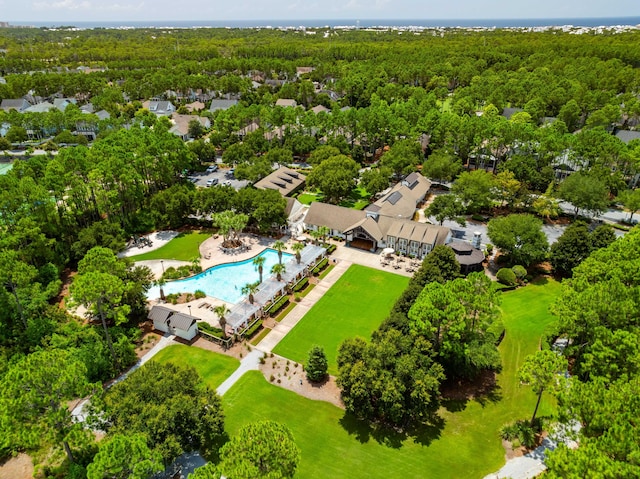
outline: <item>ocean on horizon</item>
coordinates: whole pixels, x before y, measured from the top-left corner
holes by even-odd
[[[523,28],[564,26],[571,25],[575,27],[593,27],[632,26],[640,25],[640,15],[630,17],[588,18],[508,19],[368,19],[361,20],[353,19],[321,19],[311,20],[307,19],[283,20],[274,19],[270,20],[203,20],[181,21],[168,20],[154,21],[102,21],[36,22],[22,21],[8,22],[13,26],[54,27],[69,26],[86,29],[101,28],[256,28],[292,28],[357,27],[361,28],[382,27],[411,27],[434,28],[442,27],[449,28],[461,27],[498,28]]]

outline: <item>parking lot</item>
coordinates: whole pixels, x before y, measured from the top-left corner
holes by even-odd
[[[218,170],[214,172],[195,172],[189,175],[189,179],[198,187],[208,187],[209,180],[217,180],[217,184],[210,186],[219,186],[224,184],[228,184],[237,190],[249,184],[247,180],[237,180],[230,172],[231,168],[218,168]]]

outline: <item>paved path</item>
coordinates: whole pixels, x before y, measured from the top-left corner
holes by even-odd
[[[271,352],[275,347],[286,335],[303,317],[311,308],[344,273],[350,267],[352,263],[345,261],[339,261],[337,265],[328,273],[326,277],[319,281],[312,291],[300,301],[296,307],[281,321],[272,330],[257,346],[257,349],[264,352]]]
[[[217,393],[221,396],[225,394],[239,379],[246,372],[252,370],[259,370],[259,360],[264,354],[261,350],[254,349],[241,360],[240,365],[217,389]]]

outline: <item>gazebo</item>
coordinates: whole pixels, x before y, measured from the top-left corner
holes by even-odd
[[[482,264],[485,258],[484,253],[480,250],[474,247],[469,243],[462,241],[453,241],[446,245],[454,251],[456,259],[460,265],[462,274],[467,274],[476,271],[481,271],[483,268]]]

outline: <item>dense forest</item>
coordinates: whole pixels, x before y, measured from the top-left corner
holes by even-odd
[[[640,120],[640,32],[604,33],[432,30],[422,32],[318,30],[312,35],[301,31],[213,29],[61,30],[0,28],[0,100],[25,99],[34,104],[66,97],[76,100],[62,111],[30,112],[0,110],[0,160],[13,160],[13,167],[0,181],[0,455],[59,447],[67,459],[48,458],[50,474],[80,478],[96,468],[102,452],[64,412],[66,401],[94,392],[135,362],[134,349],[146,311],[145,294],[154,279],[149,270],[115,257],[131,236],[169,227],[211,226],[211,215],[228,211],[246,215],[249,226],[263,233],[286,224],[284,199],[273,191],[229,187],[195,188],[187,173],[202,170],[217,157],[236,168],[236,177],[254,182],[270,173],[275,163],[309,166],[309,183],[336,204],[357,184],[371,195],[384,190],[396,179],[415,170],[451,186],[452,194],[434,202],[429,212],[440,221],[472,214],[528,213],[544,220],[559,215],[558,201],[565,200],[575,207],[575,215],[600,213],[612,205],[624,205],[631,216],[639,209],[640,138],[627,141],[615,133],[637,130]],[[565,294],[553,308],[561,321],[549,338],[564,336],[572,341],[566,351],[574,378],[558,399],[563,416],[581,421],[583,444],[576,452],[561,448],[549,459],[550,477],[582,477],[588,472],[599,477],[638,477],[638,363],[637,230],[612,243],[613,235],[576,223],[547,255],[547,244],[527,257],[515,248],[510,255],[526,266],[549,257],[558,276],[565,276]],[[440,383],[446,378],[469,378],[485,370],[499,370],[499,295],[482,274],[461,280],[456,262],[439,249],[429,256],[370,343],[348,339],[340,349],[340,382],[347,409],[366,419],[400,427],[432,420],[437,408]],[[187,376],[193,403],[207,411],[210,430],[198,430],[197,437],[149,430],[142,416],[129,436],[122,422],[136,414],[131,396],[160,394],[146,389],[143,378],[102,397],[103,409],[114,425],[113,443],[137,450],[148,466],[139,477],[144,477],[189,448],[202,448],[215,457],[224,428],[219,398],[188,372],[178,370],[154,380],[170,389]],[[171,100],[179,113],[208,117],[211,128],[189,127],[189,143],[170,132],[171,122],[142,107],[150,99]],[[79,322],[61,306],[63,281],[76,274],[73,302],[87,306],[102,321],[96,326]],[[238,99],[229,109],[208,111],[210,99]],[[277,99],[294,99],[296,108],[275,106]],[[177,412],[166,406],[157,415],[171,419]],[[95,140],[79,135],[80,127],[93,129]],[[29,396],[17,386],[29,382]]]

